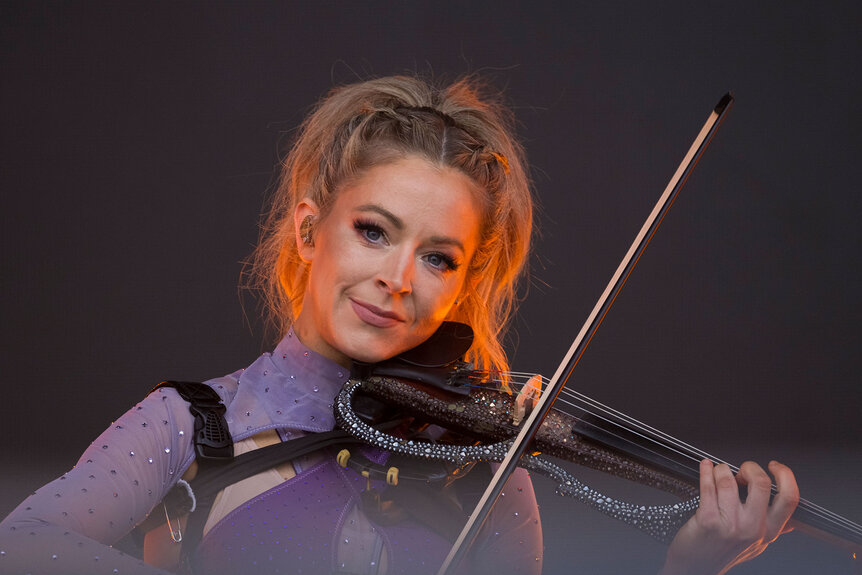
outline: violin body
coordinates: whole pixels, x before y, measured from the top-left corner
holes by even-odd
[[[456,396],[454,402],[416,389],[410,384],[390,377],[372,377],[364,380],[351,379],[336,398],[335,415],[340,427],[364,442],[391,452],[418,458],[441,460],[460,466],[473,461],[503,462],[510,448],[517,427],[511,424],[514,404],[509,394],[490,390],[471,394],[467,399]],[[557,483],[556,494],[571,497],[604,513],[639,529],[662,542],[669,543],[679,529],[698,508],[697,489],[670,475],[650,468],[583,438],[573,432],[574,419],[563,414],[555,414],[544,421],[541,442],[536,443],[571,461],[690,498],[685,501],[667,505],[646,506],[612,499],[584,484],[561,467],[551,461],[533,454],[525,454],[518,464],[525,469],[545,475]],[[394,403],[404,411],[420,415],[423,422],[446,425],[449,429],[467,431],[471,422],[482,430],[478,435],[473,431],[465,442],[452,444],[433,444],[391,436],[366,424],[351,408],[355,395],[359,390],[388,403]],[[493,441],[500,432],[506,437],[494,443],[476,442],[483,438]],[[479,416],[482,422],[470,418]]]
[[[581,418],[553,409],[541,424],[528,451],[521,459],[520,466],[549,477],[558,483],[556,494],[572,497],[610,516],[636,527],[662,542],[669,543],[679,528],[696,510],[699,501],[696,464],[687,468],[680,462],[691,454],[680,454],[669,441],[664,445],[655,438],[644,438],[647,445],[642,445],[627,436],[633,435],[618,422],[606,421],[604,426],[589,420],[596,415],[586,411]],[[336,417],[341,427],[372,445],[411,456],[447,460],[460,465],[474,460],[501,461],[522,424],[515,424],[515,399],[511,393],[483,387],[473,387],[468,395],[448,393],[438,387],[387,376],[371,376],[364,379],[351,379],[336,400]],[[424,444],[389,436],[364,424],[351,409],[355,394],[367,395],[425,422],[443,426],[463,435],[465,441],[456,445]],[[538,454],[546,455],[568,461],[675,495],[682,500],[676,504],[650,506],[619,501],[601,494],[578,480],[562,468]],[[793,516],[794,524],[802,531],[855,553],[862,549],[862,528],[854,523],[803,500]],[[615,426],[611,433],[607,426]]]
[[[416,384],[389,377],[371,377],[360,382],[360,391],[410,414],[442,426],[484,443],[500,442],[512,439],[522,424],[514,425],[515,405],[513,394],[486,388],[475,388],[468,396],[454,395],[447,397],[442,393],[430,394]],[[695,497],[698,492],[697,485],[661,470],[657,470],[575,432],[578,422],[575,417],[558,410],[550,412],[540,427],[532,447],[532,451],[569,461],[673,494],[682,499]]]

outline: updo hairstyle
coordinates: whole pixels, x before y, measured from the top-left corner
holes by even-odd
[[[507,369],[507,359],[500,340],[516,302],[516,285],[528,255],[532,223],[532,203],[523,151],[513,136],[511,113],[475,79],[466,78],[441,88],[414,77],[393,76],[334,88],[316,107],[300,127],[296,140],[283,163],[279,183],[271,200],[258,245],[251,263],[251,283],[262,291],[270,320],[283,336],[302,308],[309,270],[297,251],[293,214],[295,207],[307,197],[317,205],[324,219],[341,187],[371,168],[411,156],[420,157],[436,165],[452,167],[466,174],[476,185],[484,209],[478,249],[469,264],[464,294],[449,318],[469,324],[476,336],[468,357],[480,369]]]

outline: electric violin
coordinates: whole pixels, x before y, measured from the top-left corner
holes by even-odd
[[[544,390],[526,417],[512,393],[537,380],[524,373],[479,373],[460,359],[472,343],[472,332],[467,325],[446,323],[424,345],[381,364],[355,363],[351,379],[336,400],[336,417],[342,429],[371,445],[412,457],[444,460],[458,465],[477,460],[501,464],[437,575],[453,574],[516,465],[552,478],[560,495],[572,497],[668,543],[698,507],[698,462],[705,458],[723,464],[720,459],[572,390],[563,387],[610,307],[734,100],[728,93],[717,104],[594,307],[553,377],[542,381]],[[475,443],[448,445],[403,439],[374,428],[352,410],[356,396],[363,394],[475,439]],[[665,505],[646,505],[609,498],[578,480],[546,456],[568,460],[677,495],[679,502]],[[802,498],[792,518],[794,527],[856,553],[862,550],[862,526]]]

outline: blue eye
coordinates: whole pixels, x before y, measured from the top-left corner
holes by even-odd
[[[382,234],[380,230],[371,228],[373,229],[368,229],[364,230],[364,235],[369,241],[376,242],[382,238]]]
[[[425,259],[432,267],[444,271],[453,271],[457,269],[458,265],[454,260],[454,259],[447,255],[442,253],[431,253],[426,256]]]
[[[382,228],[375,224],[370,222],[360,220],[356,220],[353,225],[355,230],[367,241],[370,243],[375,244],[385,240],[385,233]]]

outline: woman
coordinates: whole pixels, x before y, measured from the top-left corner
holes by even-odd
[[[352,360],[377,363],[421,344],[447,319],[470,324],[476,337],[466,357],[481,369],[507,369],[500,337],[513,306],[515,286],[528,252],[532,212],[525,165],[504,109],[467,80],[439,90],[415,78],[391,77],[335,89],[307,119],[286,162],[253,267],[253,278],[264,289],[271,316],[284,336],[272,354],[265,354],[245,370],[208,382],[227,407],[226,417],[236,454],[333,428],[332,400],[347,378]],[[172,388],[160,388],[123,416],[88,448],[74,469],[30,496],[0,526],[0,562],[7,571],[152,573],[179,567],[181,544],[175,542],[185,524],[163,507],[168,523],[147,533],[144,563],[108,547],[152,513],[162,515],[160,502],[175,485],[186,485],[198,472],[188,405]],[[383,522],[366,495],[382,488],[337,465],[331,453],[322,451],[281,465],[224,489],[210,510],[199,547],[185,552],[197,572],[434,573],[448,550],[449,538],[408,504],[399,521]],[[783,530],[798,497],[792,472],[775,462],[771,467],[781,493],[769,505],[769,476],[754,463],[745,463],[736,480],[726,466],[701,465],[702,506],[671,544],[663,573],[718,573],[757,554]],[[463,572],[540,573],[542,531],[528,474],[518,471],[480,536]],[[467,499],[457,489],[431,497],[465,508]],[[739,501],[737,482],[748,485],[747,502]],[[387,454],[369,451],[366,457],[384,462]]]

